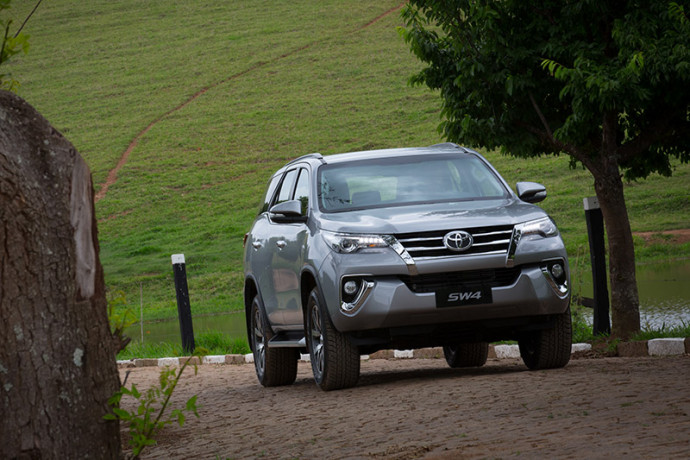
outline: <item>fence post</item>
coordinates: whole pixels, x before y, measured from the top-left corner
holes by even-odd
[[[594,306],[593,313],[593,335],[606,334],[610,334],[611,330],[609,316],[609,301],[607,283],[607,278],[603,215],[596,197],[583,198],[590,249],[590,257],[592,269]]]
[[[193,329],[186,274],[185,261],[184,254],[174,254],[172,258],[175,286],[178,309],[178,314],[183,350],[190,355],[194,352],[195,346]]]

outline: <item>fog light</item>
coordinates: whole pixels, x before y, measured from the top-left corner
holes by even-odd
[[[340,311],[347,316],[355,316],[361,307],[362,309],[376,283],[366,280],[360,277],[353,277],[342,282],[341,294]]]
[[[551,274],[552,274],[554,278],[559,280],[563,278],[564,273],[564,269],[562,265],[558,263],[552,265],[551,270]]]
[[[344,283],[343,288],[344,293],[348,295],[353,295],[357,292],[358,288],[358,283],[354,281],[351,280]]]

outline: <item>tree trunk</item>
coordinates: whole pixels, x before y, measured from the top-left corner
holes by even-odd
[[[0,458],[118,458],[120,454],[119,426],[117,421],[103,421],[102,416],[108,411],[107,400],[119,387],[113,340],[109,329],[102,268],[100,262],[91,177],[88,167],[72,145],[27,103],[11,93],[0,91],[0,411]]]
[[[597,164],[597,168],[591,171],[595,179],[595,189],[602,212],[607,234],[609,262],[609,271],[611,290],[612,332],[614,336],[626,339],[640,330],[639,300],[635,272],[635,259],[633,239],[624,196],[623,184],[619,168],[614,155],[607,155]]]

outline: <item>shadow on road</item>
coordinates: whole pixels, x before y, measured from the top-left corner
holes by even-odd
[[[439,360],[437,367],[431,367],[427,364],[416,368],[410,369],[408,364],[397,369],[390,369],[390,366],[381,366],[381,370],[377,370],[376,364],[363,365],[359,380],[354,389],[368,387],[392,385],[404,382],[422,382],[426,381],[430,382],[442,380],[505,375],[529,371],[526,367],[518,363],[511,363],[491,364],[478,368],[469,368],[455,369],[444,367],[443,361]],[[315,391],[318,390],[311,376],[301,374],[294,384],[287,388],[299,387],[302,391],[312,386]]]

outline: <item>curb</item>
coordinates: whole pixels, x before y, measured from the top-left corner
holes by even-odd
[[[669,356],[685,355],[690,354],[690,337],[688,338],[666,338],[635,342],[622,342],[618,344],[617,356],[622,357]],[[210,355],[204,356],[201,360],[197,357],[176,357],[147,359],[117,360],[118,368],[177,366],[190,359],[190,364],[229,364],[234,365],[254,363],[253,354],[246,354]],[[382,350],[370,355],[362,355],[361,360],[384,359],[443,359],[443,349],[439,347],[413,350]],[[519,345],[489,345],[489,358],[498,359],[520,359]],[[592,345],[585,343],[572,344],[572,353],[588,351],[592,349]],[[300,354],[300,362],[309,362],[309,354]]]
[[[617,353],[618,357],[634,357],[657,356],[673,356],[690,354],[690,337],[688,338],[667,338],[653,339],[648,341],[632,342],[623,342],[618,344]]]

